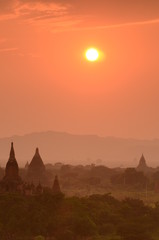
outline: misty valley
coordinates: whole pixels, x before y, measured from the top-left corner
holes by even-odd
[[[159,222],[159,169],[147,166],[144,155],[142,155],[136,168],[109,168],[105,166],[92,164],[88,165],[71,165],[58,162],[54,164],[44,164],[38,148],[36,148],[35,153],[30,163],[27,162],[24,168],[19,168],[16,158],[13,142],[11,146],[9,157],[5,169],[0,167],[0,235],[2,240],[33,240],[116,240],[157,240],[159,236],[158,226]]]

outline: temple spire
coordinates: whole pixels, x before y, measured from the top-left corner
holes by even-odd
[[[144,154],[142,154],[141,159],[140,157],[139,163],[136,169],[139,171],[146,172],[148,172],[152,169],[148,167],[145,159]]]
[[[15,157],[15,153],[14,149],[13,142],[11,142],[11,146],[10,155],[10,159],[14,159]]]
[[[54,181],[52,191],[53,189],[53,194],[57,194],[61,193],[60,185],[59,182],[58,177],[56,174]]]
[[[39,156],[39,148],[36,148],[36,150],[35,154]]]
[[[45,166],[39,152],[39,150],[40,149],[36,148],[35,153],[28,167],[27,176],[27,177],[29,181],[34,181],[32,182],[36,185],[38,185],[39,181],[43,184],[46,184],[47,181],[46,172]]]
[[[18,164],[16,160],[15,155],[13,144],[13,141],[11,144],[10,154],[9,159],[6,165],[5,171],[5,175],[2,181],[3,181],[6,186],[7,188],[7,185],[10,189],[14,188],[15,190],[17,186],[20,182],[21,184],[21,178],[19,176],[19,169]]]
[[[140,159],[138,167],[147,167],[146,161],[143,153]]]

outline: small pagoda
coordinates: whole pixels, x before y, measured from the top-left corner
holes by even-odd
[[[54,181],[52,189],[52,191],[54,195],[62,193],[61,192],[60,186],[59,182],[58,177],[56,174]]]
[[[139,163],[136,169],[137,171],[141,171],[146,173],[152,171],[150,167],[148,167],[144,156],[142,153],[141,159],[140,157]]]

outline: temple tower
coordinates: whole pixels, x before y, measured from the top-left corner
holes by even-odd
[[[13,141],[11,144],[11,147],[9,159],[6,165],[5,171],[5,175],[0,184],[2,189],[6,191],[16,191],[19,185],[22,184],[22,181],[19,175],[19,169],[18,164],[15,157],[15,153],[13,145]]]
[[[139,169],[143,169],[147,167],[146,161],[144,156],[143,153],[140,159],[139,163],[137,167]]]
[[[45,185],[46,183],[47,185],[47,181],[46,172],[45,166],[41,157],[39,153],[39,149],[37,147],[35,153],[35,154],[32,159],[32,160],[29,165],[28,168],[27,175],[27,179],[29,182],[33,182],[36,185],[40,184],[38,183],[40,182]]]
[[[57,194],[61,193],[60,185],[59,182],[58,177],[56,174],[54,181],[52,189],[53,193],[53,194]]]
[[[148,167],[144,156],[143,153],[140,159],[139,163],[136,169],[137,171],[141,171],[146,173],[150,171],[150,167]]]
[[[11,147],[9,159],[6,165],[5,173],[5,177],[4,178],[8,180],[18,180],[19,178],[19,169],[18,164],[15,157],[15,153],[13,145],[13,141],[11,144]]]

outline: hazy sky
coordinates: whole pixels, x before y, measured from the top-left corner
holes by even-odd
[[[0,0],[0,130],[0,137],[39,131],[52,130],[83,134],[96,134],[104,136],[113,136],[143,138],[152,138],[159,137],[159,7],[159,0],[100,0],[96,1],[86,0]],[[90,46],[94,46],[103,52],[105,57],[102,61],[91,63],[86,61],[84,57],[85,50]]]

